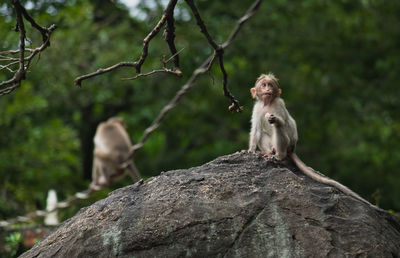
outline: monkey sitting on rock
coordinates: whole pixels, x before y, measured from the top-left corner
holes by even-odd
[[[281,161],[287,157],[291,158],[299,169],[306,175],[319,182],[336,187],[341,191],[370,206],[377,208],[373,205],[345,186],[334,180],[320,174],[304,164],[295,153],[295,149],[298,138],[296,123],[289,113],[282,98],[280,96],[282,91],[278,86],[278,79],[272,74],[262,74],[256,81],[255,86],[249,90],[256,101],[253,109],[251,121],[251,128],[248,152],[255,152],[258,147],[267,160],[274,160]]]

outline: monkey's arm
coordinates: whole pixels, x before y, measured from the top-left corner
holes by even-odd
[[[102,165],[100,160],[99,159],[95,157],[93,161],[92,176],[92,181],[90,185],[90,188],[97,191],[103,189],[107,184],[107,177],[106,177],[104,169],[105,169]]]
[[[249,142],[249,147],[248,152],[255,152],[257,148],[257,144],[260,139],[261,135],[261,131],[259,118],[255,117],[252,118],[252,123],[251,128]]]
[[[256,103],[253,108],[252,116],[251,121],[251,126],[249,142],[249,147],[248,152],[255,152],[257,147],[257,143],[260,138],[260,117],[259,113],[260,111],[258,107],[259,106],[258,103]]]
[[[282,126],[285,123],[283,118],[278,114],[275,114],[267,113],[266,112],[265,117],[268,121],[271,124],[275,124],[273,125],[280,127],[278,126]]]
[[[96,186],[97,186],[99,177],[98,174],[99,164],[98,166],[98,162],[94,157],[93,161],[92,170],[92,181],[90,187],[94,189],[95,187]]]
[[[102,150],[98,148],[95,148],[94,152],[94,156],[104,161],[109,162],[115,162],[117,161],[119,157],[118,153],[108,152]]]
[[[252,125],[251,131],[250,134],[249,147],[248,151],[251,152],[255,152],[257,145],[256,129],[255,127],[257,126]]]

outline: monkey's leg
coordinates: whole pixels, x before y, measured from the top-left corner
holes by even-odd
[[[278,126],[274,126],[272,140],[273,148],[275,151],[274,157],[278,160],[280,160],[284,159],[287,155],[289,140],[288,136],[284,132],[283,128]]]
[[[142,179],[136,166],[135,165],[135,164],[132,159],[131,162],[128,163],[127,169],[129,170],[130,174],[135,182],[137,182],[141,180]]]
[[[104,180],[103,169],[101,162],[98,158],[94,157],[93,161],[92,176],[92,181],[90,185],[90,188],[97,191],[102,189],[105,187],[99,182]]]
[[[261,136],[259,147],[261,151],[261,153],[265,156],[267,156],[271,154],[271,150],[273,146],[272,145],[272,140],[270,136],[266,134],[264,134],[262,138]]]

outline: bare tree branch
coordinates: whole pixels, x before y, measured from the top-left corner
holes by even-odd
[[[136,68],[136,72],[139,73],[141,72],[141,67],[147,57],[148,53],[148,49],[150,41],[157,35],[163,25],[165,24],[166,20],[166,15],[165,12],[162,16],[162,17],[160,20],[151,32],[147,35],[143,41],[143,47],[142,54],[140,58],[137,63]]]
[[[152,70],[151,72],[145,73],[141,73],[136,75],[136,76],[128,78],[122,78],[122,80],[134,80],[138,78],[143,77],[149,76],[158,73],[168,73],[172,74],[177,75],[177,71],[172,70],[167,68],[163,68],[163,69]]]
[[[20,42],[18,50],[14,50],[4,51],[0,53],[1,57],[1,62],[6,62],[6,65],[0,65],[0,70],[6,70],[14,74],[11,79],[0,82],[0,96],[8,94],[15,90],[16,88],[20,87],[22,80],[24,80],[26,76],[26,71],[29,69],[31,62],[35,56],[45,50],[50,44],[50,37],[52,33],[56,28],[56,25],[52,25],[48,28],[43,27],[36,23],[36,22],[29,14],[24,7],[20,4],[18,0],[12,0],[11,3],[13,4],[16,14],[16,18],[17,22],[15,30],[19,32],[20,36]],[[33,49],[25,49],[26,32],[23,18],[30,22],[32,26],[41,33],[42,37],[42,44],[40,47]],[[19,53],[18,63],[16,58],[8,56],[10,55],[14,55]],[[14,71],[12,67],[19,64],[18,70]],[[27,51],[31,55],[25,56]]]
[[[86,79],[97,76],[98,75],[106,73],[119,68],[120,67],[137,67],[137,62],[121,62],[119,63],[114,65],[107,68],[102,69],[102,68],[98,69],[96,72],[90,73],[79,77],[75,79],[75,84],[79,86],[81,86],[81,82]],[[157,73],[166,73],[173,74],[179,77],[183,76],[182,75],[181,71],[179,69],[173,70],[166,68],[166,64],[171,61],[174,57],[175,56],[179,54],[183,49],[182,50],[176,53],[167,60],[160,60],[163,64],[163,69],[154,70],[150,72],[146,73],[140,73],[133,77],[129,78],[122,78],[122,80],[133,80],[142,77],[148,76]]]
[[[173,12],[177,2],[177,0],[171,0],[164,11],[162,16],[156,25],[144,39],[142,53],[138,61],[132,62],[121,62],[107,68],[101,68],[94,72],[84,75],[77,77],[74,81],[76,85],[81,86],[83,80],[103,74],[122,67],[134,67],[138,75],[132,78],[144,76],[141,72],[142,66],[147,58],[149,45],[151,40],[156,36],[161,29],[163,25],[167,22],[168,24],[165,35],[168,44],[170,48],[171,52],[174,57],[174,72],[170,72],[169,69],[156,70],[158,72],[164,72],[176,75],[176,76],[181,77],[182,73],[179,68],[179,60],[176,50],[174,43],[174,28],[173,21],[171,24],[171,20],[173,20]],[[150,72],[146,74],[155,74]]]
[[[76,78],[74,82],[75,82],[76,85],[81,86],[82,81],[92,77],[106,73],[112,71],[121,67],[137,67],[137,62],[121,62],[106,68],[101,68],[96,71]]]
[[[149,127],[145,130],[140,140],[131,148],[131,152],[127,160],[131,159],[134,154],[138,149],[142,148],[150,135],[152,133],[157,129],[168,112],[175,107],[183,96],[189,89],[193,87],[195,82],[200,75],[207,72],[211,67],[212,63],[214,62],[217,55],[218,54],[214,53],[203,62],[201,66],[196,69],[188,80],[170,101],[167,105],[163,107],[159,114]],[[238,21],[235,27],[227,41],[222,44],[223,49],[227,48],[233,41],[236,37],[239,31],[245,22],[252,16],[253,16],[258,9],[262,1],[263,0],[256,0],[244,15]],[[127,162],[121,165],[121,169],[122,168],[126,167],[127,163]],[[237,110],[235,105],[229,109],[233,110]],[[221,65],[222,60],[219,60]],[[223,70],[223,64],[221,68]]]
[[[213,47],[214,51],[214,57],[218,57],[221,73],[222,71],[223,76],[222,85],[223,83],[224,96],[228,97],[231,100],[232,104],[229,108],[230,111],[242,112],[242,108],[239,104],[238,100],[235,99],[228,89],[227,84],[227,77],[228,77],[225,69],[223,60],[224,48],[223,46],[219,45],[213,40],[206,27],[199,13],[197,8],[194,3],[193,0],[186,0],[187,3],[191,9],[194,15],[198,25],[208,41],[209,44]]]
[[[174,19],[173,14],[178,0],[170,0],[160,20],[150,33],[147,35],[143,41],[143,48],[142,53],[138,61],[134,62],[123,62],[104,69],[99,69],[98,71],[85,75],[79,77],[75,79],[75,84],[81,86],[82,81],[89,78],[111,71],[125,65],[122,65],[129,63],[131,66],[136,68],[137,75],[128,79],[132,80],[144,76],[148,76],[157,73],[169,73],[174,74],[180,77],[182,73],[179,67],[179,56],[177,53],[174,41],[175,35]],[[193,0],[185,0],[191,10],[202,33],[203,33],[209,44],[214,50],[214,55],[213,59],[218,58],[220,69],[223,76],[222,82],[223,86],[224,96],[230,99],[231,103],[229,110],[232,111],[241,112],[242,108],[239,104],[238,100],[231,94],[228,88],[227,83],[228,76],[225,69],[223,57],[224,49],[228,44],[236,35],[240,27],[258,8],[261,2],[262,1],[256,1],[250,9],[251,12],[248,13],[239,20],[235,29],[232,33],[230,39],[222,45],[218,45],[211,36],[207,29],[207,28]],[[166,22],[166,27],[163,35],[168,45],[174,60],[174,66],[173,70],[167,69],[164,65],[164,69],[157,69],[147,73],[141,74],[141,69],[147,57],[149,45],[150,41],[157,35],[161,28]],[[210,62],[208,69],[210,69],[212,62]]]
[[[175,58],[179,53],[183,51],[183,49],[182,49],[178,52],[177,52],[168,59],[166,61],[164,58],[160,61],[163,63],[163,68],[161,69],[154,70],[150,72],[146,73],[140,73],[133,77],[129,78],[122,78],[122,80],[134,80],[138,78],[152,75],[158,73],[168,73],[173,74],[179,77],[183,76],[182,75],[182,73],[178,67],[177,70],[175,66],[174,70],[169,69],[165,66],[172,60],[176,60]]]
[[[25,64],[24,66],[25,60],[24,56],[25,50],[25,33],[26,35],[25,27],[23,21],[21,7],[18,3],[18,1],[11,1],[15,8],[17,24],[15,29],[20,32],[19,57],[19,68],[14,74],[13,78],[9,79],[11,80],[5,81],[0,83],[0,87],[11,85],[7,88],[3,89],[0,90],[0,95],[8,94],[9,93],[18,87],[19,87],[22,80],[25,79]],[[8,69],[8,66],[4,66],[7,67]]]
[[[171,1],[171,7],[172,8],[167,8],[166,10],[167,18],[167,25],[163,34],[164,38],[166,41],[170,49],[172,56],[174,60],[174,70],[180,70],[179,65],[179,56],[176,49],[174,41],[175,37],[175,33],[174,18],[173,16],[174,12],[174,7],[173,9],[172,6],[175,7],[177,1]]]
[[[255,1],[248,10],[245,15],[240,18],[236,24],[236,25],[234,29],[228,39],[228,40],[223,43],[222,46],[224,49],[232,43],[232,42],[236,37],[242,26],[248,19],[252,17],[259,8],[262,2],[262,0],[258,1]]]
[[[46,47],[50,45],[50,41],[48,41],[48,39],[51,33],[50,28],[46,28],[39,25],[29,14],[26,10],[19,2],[20,1],[15,1],[22,13],[26,20],[30,22],[31,25],[41,33],[43,43],[46,43]]]
[[[207,29],[197,9],[197,8],[192,0],[185,0],[191,9],[193,14],[195,17],[197,24],[200,28],[201,31],[205,36],[208,41],[208,42],[213,48],[216,51],[221,47],[217,44],[215,42],[212,38]]]

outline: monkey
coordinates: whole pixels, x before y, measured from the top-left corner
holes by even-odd
[[[131,148],[132,145],[128,134],[126,130],[126,126],[123,119],[118,117],[110,117],[107,121],[99,123],[94,138],[94,146],[95,144],[94,152],[92,174],[92,181],[89,187],[94,190],[99,190],[106,187],[116,180],[124,175],[125,169],[128,169],[134,181],[140,181],[141,179],[140,175],[132,159],[128,160]]]
[[[284,100],[280,96],[283,91],[279,88],[278,79],[272,73],[260,75],[256,81],[255,86],[250,89],[250,93],[256,101],[254,105],[251,120],[251,127],[248,153],[255,153],[257,146],[266,159],[272,161],[281,161],[287,157],[291,158],[297,167],[306,175],[318,182],[333,186],[343,192],[368,205],[380,210],[379,208],[373,205],[345,186],[336,181],[325,176],[305,165],[295,153],[296,144],[298,139],[297,126],[295,121],[286,108]]]

